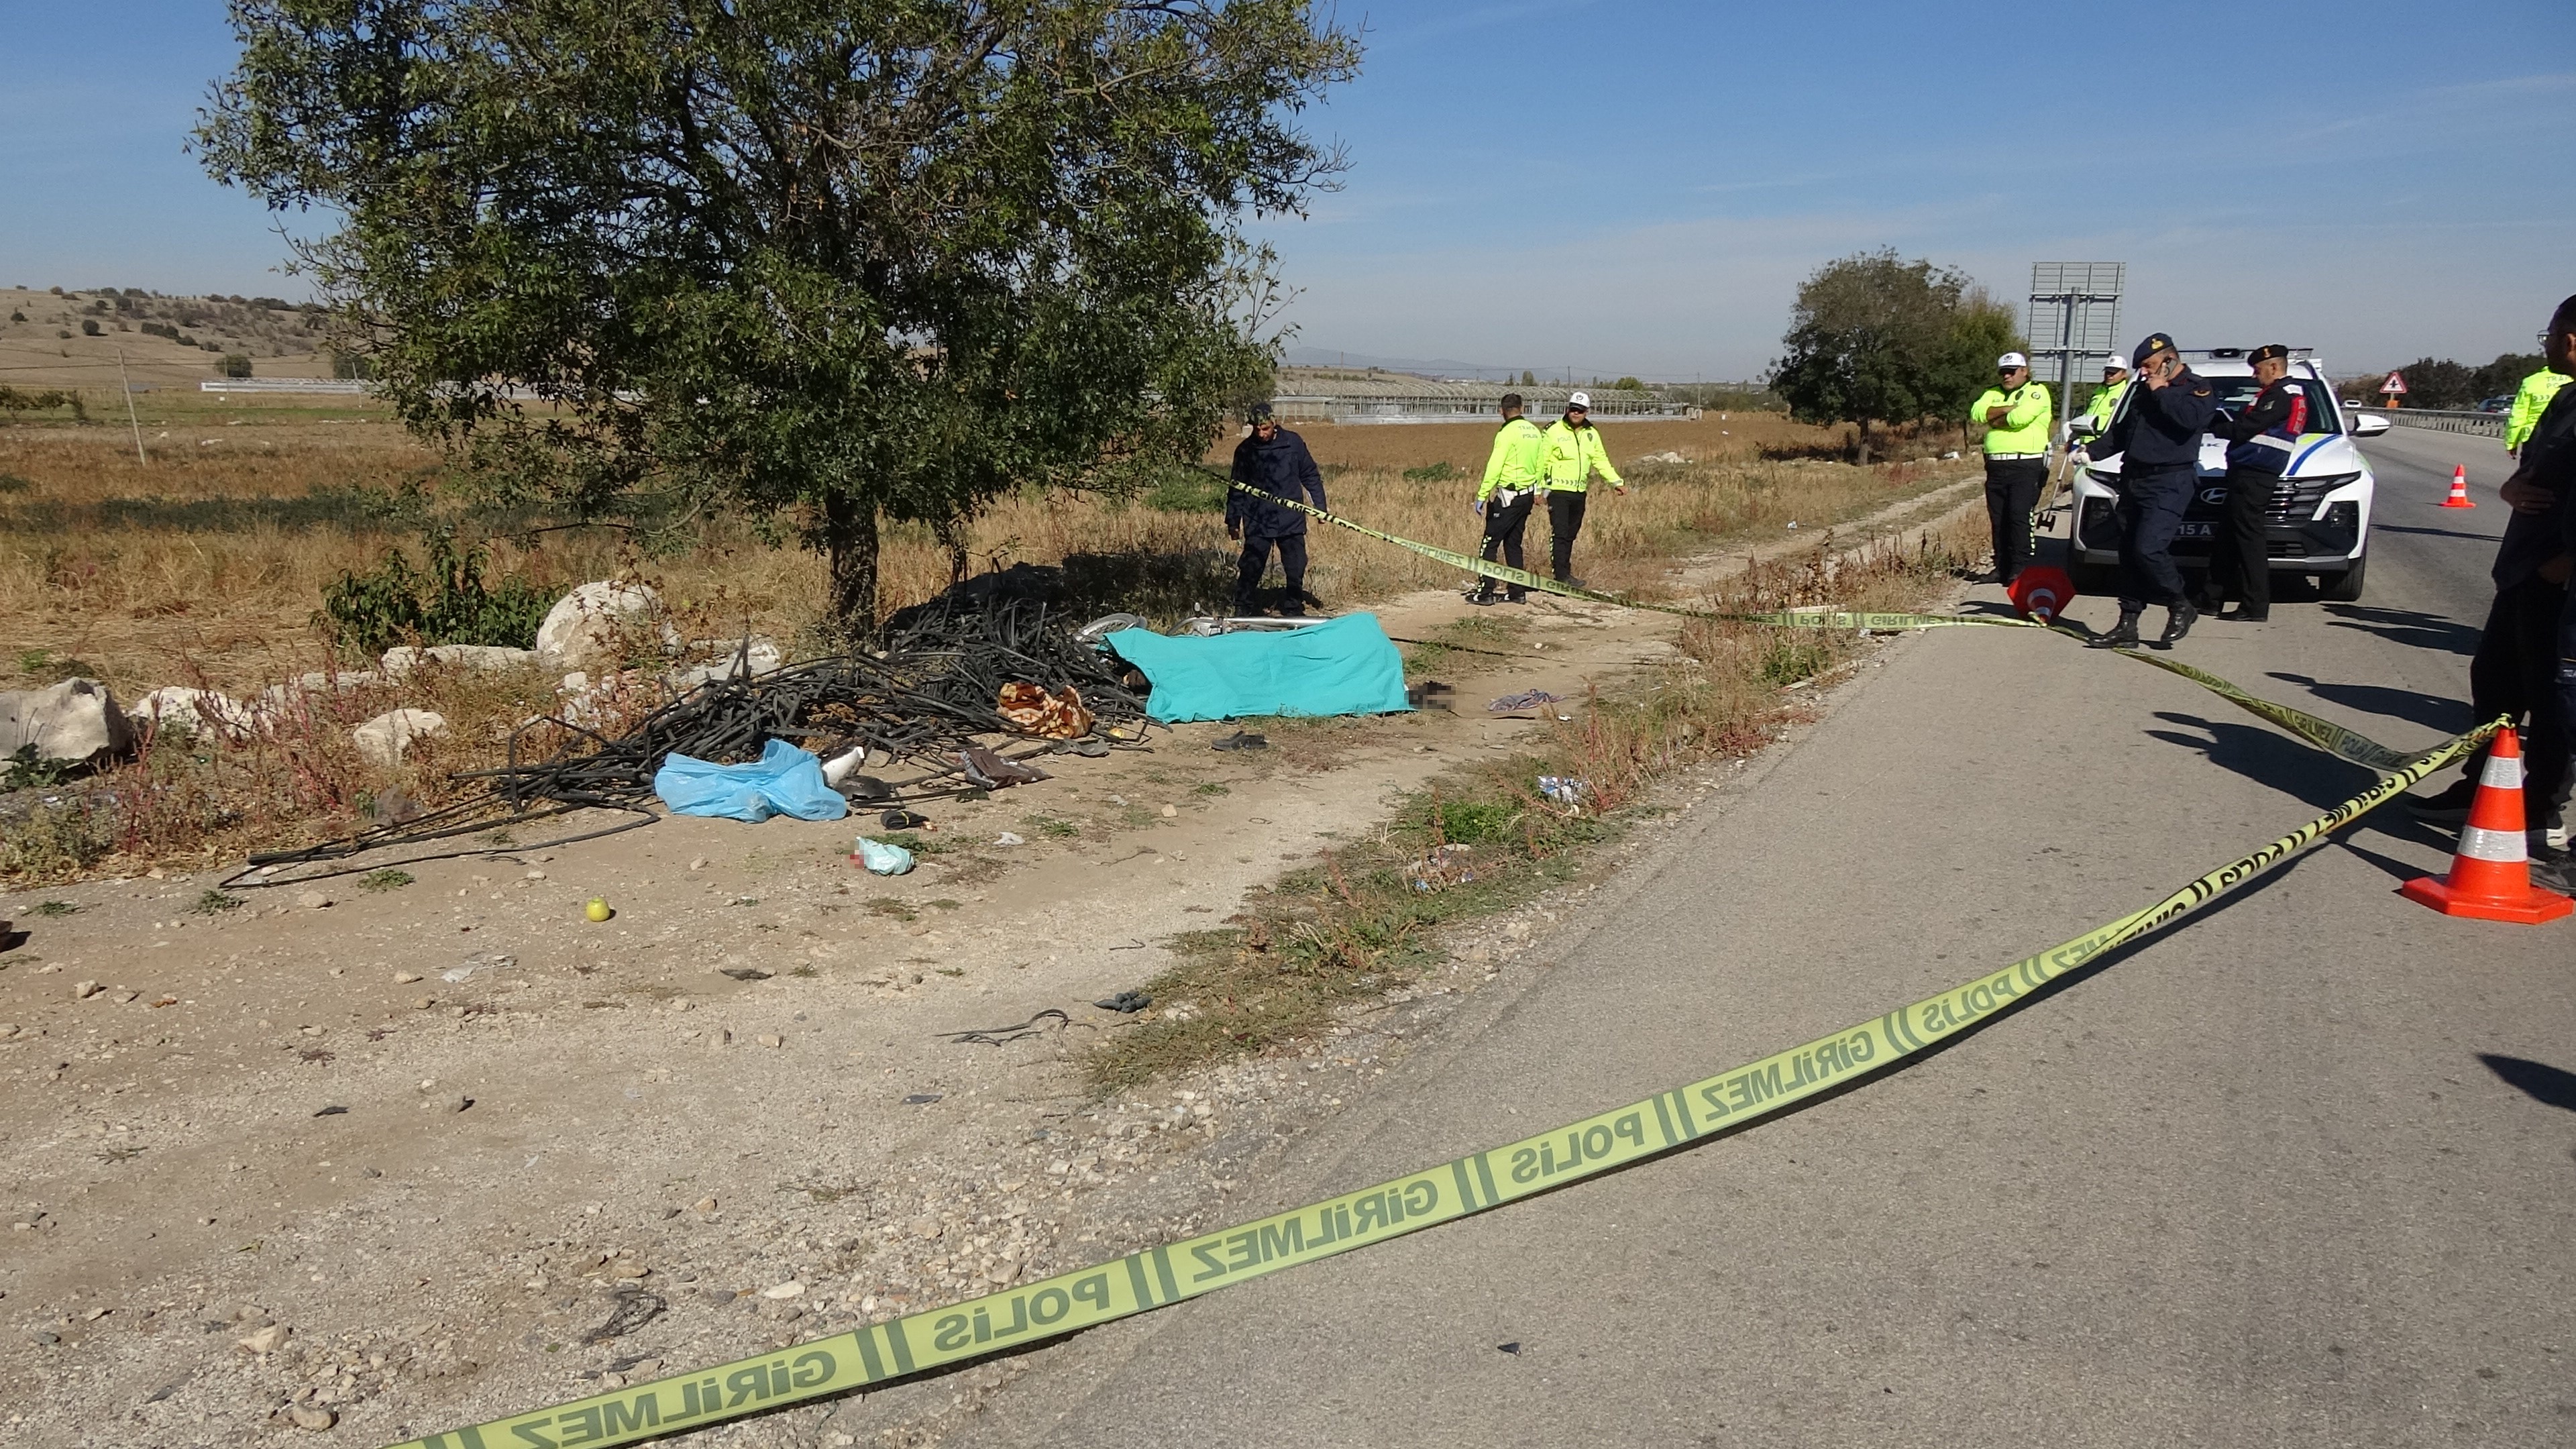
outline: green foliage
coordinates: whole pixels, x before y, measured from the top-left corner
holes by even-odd
[[[415,884],[415,878],[409,873],[397,868],[383,868],[368,873],[359,879],[358,884],[364,890],[381,893]]]
[[[1784,632],[1769,639],[1764,645],[1759,668],[1760,676],[1765,682],[1776,686],[1785,685],[1813,677],[1834,661],[1832,650],[1823,641],[1790,637]]]
[[[1856,423],[1861,461],[1869,461],[1869,426],[1874,422],[1904,422],[1962,411],[1992,372],[1993,358],[2019,340],[2010,333],[2011,314],[1980,292],[1964,273],[1922,260],[1904,261],[1890,248],[1843,258],[1825,265],[1802,283],[1783,342],[1787,354],[1775,362],[1769,384],[1801,421]],[[1982,369],[1973,366],[1982,351]]]
[[[23,476],[10,473],[0,472],[0,495],[30,492],[34,486],[32,481]]]
[[[1624,375],[1611,384],[1612,388],[1620,390],[1637,391],[1645,390],[1647,385],[1635,376],[1629,375]]]
[[[221,375],[227,378],[247,379],[253,376],[253,361],[246,353],[225,353],[222,358],[219,367]]]
[[[60,879],[76,875],[104,859],[113,847],[113,836],[106,812],[92,809],[87,802],[77,799],[39,806],[7,831],[0,831],[0,878]],[[41,905],[38,914],[55,914]]]
[[[86,336],[96,336],[101,335],[102,329],[99,323],[94,319],[84,319],[81,324],[81,331]]]
[[[85,406],[77,391],[66,389],[23,391],[0,384],[0,410],[11,412],[46,411],[58,408],[68,409],[75,421],[86,422]]]
[[[210,916],[238,909],[248,903],[244,898],[228,894],[218,889],[209,888],[189,907],[193,912]]]
[[[40,758],[35,744],[29,743],[21,746],[6,759],[6,770],[0,770],[0,791],[53,788],[66,782],[78,768],[75,762]]]
[[[1206,468],[1185,466],[1162,470],[1141,498],[1145,506],[1162,512],[1185,513],[1220,513],[1224,511],[1229,485],[1226,477]]]
[[[1446,460],[1432,464],[1403,470],[1402,476],[1406,481],[1420,483],[1442,482],[1461,477],[1468,476],[1469,470],[1458,468]]]
[[[342,648],[373,656],[398,643],[492,645],[528,648],[553,600],[521,577],[504,578],[496,588],[485,581],[488,551],[478,544],[459,555],[446,532],[431,536],[427,573],[415,571],[400,548],[391,550],[372,574],[345,573],[327,589],[318,619]]]
[[[2470,367],[2448,359],[2420,358],[2400,369],[2408,386],[2404,406],[2438,410],[2468,410],[2487,398],[2515,392],[2524,378],[2548,365],[2541,354],[2505,353],[2484,366]],[[2379,375],[2372,376],[2364,387],[2365,401],[2374,405],[2384,400],[2378,394]]]
[[[77,912],[82,908],[74,903],[50,899],[42,902],[34,908],[34,915],[51,918],[66,916]]]
[[[1275,355],[1273,258],[1246,231],[1257,216],[1295,210],[1341,163],[1294,126],[1296,113],[1357,67],[1357,37],[1307,0],[1149,6],[1061,0],[990,6],[919,0],[850,5],[528,4],[510,0],[363,6],[236,0],[230,14],[243,51],[196,138],[211,173],[283,211],[312,209],[343,220],[298,256],[344,317],[361,318],[382,395],[411,430],[464,452],[487,487],[600,516],[657,490],[788,519],[830,560],[828,613],[846,635],[873,631],[880,519],[954,529],[988,500],[1021,486],[1133,487],[1132,466],[1198,457],[1227,409],[1265,385]]]

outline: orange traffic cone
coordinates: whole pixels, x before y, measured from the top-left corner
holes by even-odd
[[[2449,915],[2536,925],[2576,912],[2576,901],[2530,885],[2523,801],[2522,755],[2513,729],[2500,729],[2490,748],[2448,878],[2420,877],[2401,886],[2400,895]]]
[[[2444,508],[2463,509],[2474,508],[2478,505],[2468,497],[2464,466],[2455,465],[2454,475],[2448,495],[2440,506]]]

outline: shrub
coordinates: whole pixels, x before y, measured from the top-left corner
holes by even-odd
[[[341,646],[372,657],[401,642],[529,647],[553,599],[520,577],[505,578],[496,589],[485,582],[489,552],[479,544],[458,554],[449,535],[441,532],[430,539],[427,573],[415,570],[400,549],[391,550],[377,570],[366,575],[346,571],[327,591],[317,620]]]
[[[246,353],[225,353],[222,358],[220,369],[221,375],[230,378],[249,378],[253,376],[253,361]]]
[[[96,336],[101,335],[102,329],[99,323],[93,319],[84,319],[81,324],[81,332],[87,336]]]
[[[1406,481],[1419,483],[1440,482],[1466,476],[1467,470],[1458,468],[1448,461],[1444,460],[1430,465],[1405,469],[1402,475]]]

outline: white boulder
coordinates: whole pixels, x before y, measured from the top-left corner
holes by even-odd
[[[84,761],[127,752],[133,744],[133,731],[127,716],[118,707],[108,686],[96,680],[73,678],[40,690],[0,692],[0,757],[6,757],[32,745],[37,759]]]
[[[352,729],[351,740],[363,758],[380,767],[390,767],[398,762],[412,740],[444,734],[446,724],[443,716],[433,711],[401,707],[370,719]]]
[[[677,652],[681,638],[664,619],[658,596],[646,585],[613,581],[595,581],[579,585],[551,608],[538,630],[536,650],[549,670],[560,672],[582,669],[615,669],[627,639],[641,629],[654,632],[664,653]]]
[[[381,670],[390,678],[401,679],[425,663],[466,671],[494,671],[530,667],[538,663],[541,657],[538,651],[500,646],[450,644],[431,646],[397,646],[385,652],[380,661]]]
[[[131,719],[148,719],[163,727],[176,726],[192,730],[215,729],[238,732],[251,728],[255,721],[253,708],[216,691],[182,686],[164,686],[145,694],[128,713]]]

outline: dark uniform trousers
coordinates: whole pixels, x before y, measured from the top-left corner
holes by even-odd
[[[1510,504],[1488,502],[1480,557],[1487,561],[1496,560],[1498,549],[1503,562],[1515,569],[1523,568],[1525,529],[1535,504],[1536,492],[1517,489]],[[1515,602],[1525,600],[1527,590],[1514,583],[1506,587],[1506,597]],[[1478,589],[1479,596],[1489,597],[1496,591],[1496,580],[1483,578]]]
[[[2121,542],[2121,578],[2119,602],[2124,612],[2139,610],[2149,604],[2171,605],[2185,599],[2180,571],[2172,556],[2172,546],[2197,481],[2195,467],[2187,463],[2134,471],[2124,470],[2117,513]]]
[[[2523,737],[2527,822],[2534,827],[2564,802],[2570,781],[2570,715],[2560,680],[2567,667],[2562,651],[2576,649],[2576,638],[2562,638],[2561,618],[2569,591],[2535,576],[2499,589],[2470,668],[2472,718],[2481,722],[2503,717],[2519,723],[2529,716]],[[2468,762],[2473,779],[2481,768],[2484,750]]]
[[[1584,490],[1550,489],[1546,492],[1551,532],[1551,555],[1552,577],[1559,582],[1571,582],[1573,548],[1584,519],[1589,495]]]
[[[1985,485],[1996,570],[2007,583],[2032,561],[2033,553],[2031,517],[2049,468],[2045,458],[2010,459],[1989,457],[1985,463]]]
[[[1251,614],[1256,607],[1260,585],[1275,543],[1289,594],[1282,604],[1281,615],[1288,617],[1303,616],[1304,580],[1308,560],[1306,535],[1302,532],[1278,537],[1265,537],[1247,532],[1242,542],[1235,607],[1238,614]]]
[[[2270,575],[2267,530],[2271,505],[2280,475],[2252,469],[2231,468],[2225,477],[2228,493],[2220,535],[2213,540],[2210,573],[2204,601],[2214,608],[2230,597],[2240,602],[2247,613],[2268,613]]]

